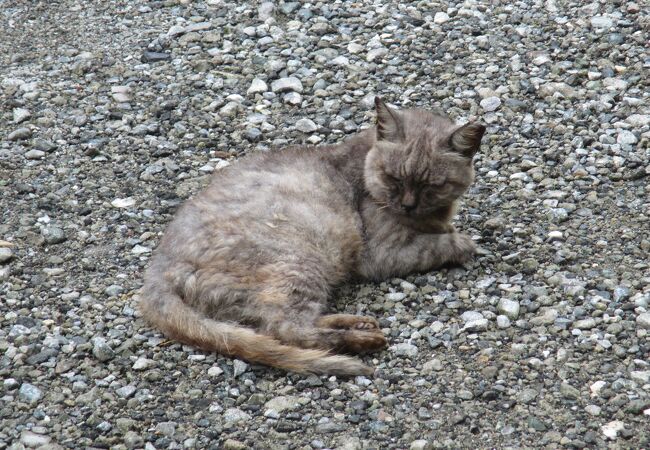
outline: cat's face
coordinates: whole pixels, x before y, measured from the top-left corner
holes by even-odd
[[[400,111],[390,108],[377,97],[377,141],[368,154],[364,170],[366,188],[375,201],[395,213],[416,219],[431,216],[438,209],[450,205],[467,190],[474,178],[472,159],[479,146],[485,127],[479,124],[471,123],[460,127],[454,124],[449,118],[422,110],[410,110]]]

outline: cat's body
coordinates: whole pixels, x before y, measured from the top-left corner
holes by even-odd
[[[346,375],[368,373],[372,370],[353,357],[334,355],[331,351],[360,352],[379,349],[387,343],[375,320],[367,317],[339,314],[327,315],[327,301],[332,288],[353,277],[379,279],[432,269],[446,263],[464,263],[474,251],[470,238],[457,233],[449,223],[456,199],[472,181],[471,159],[484,130],[481,126],[465,127],[473,136],[449,135],[456,128],[447,118],[416,110],[399,113],[378,101],[378,127],[365,132],[340,145],[327,147],[300,147],[248,156],[216,174],[209,187],[187,202],[177,213],[156,251],[146,275],[140,305],[145,318],[172,338],[209,350],[291,370]],[[442,192],[442,180],[435,177],[451,178],[458,185],[435,204],[426,204],[423,190],[415,185],[433,180]],[[405,188],[387,187],[387,172],[392,180],[400,179]],[[448,152],[453,139],[464,148]]]

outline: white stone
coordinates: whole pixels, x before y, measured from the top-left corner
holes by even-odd
[[[509,318],[507,316],[503,315],[498,315],[496,319],[497,325],[498,328],[503,329],[509,328],[511,326],[511,322]]]
[[[31,114],[27,109],[23,108],[15,108],[13,111],[13,119],[14,123],[20,123],[31,117]]]
[[[136,255],[139,255],[152,252],[151,251],[151,249],[147,247],[139,245],[135,245],[132,249],[132,253]]]
[[[220,367],[216,366],[214,366],[209,369],[208,368],[207,374],[211,377],[216,377],[220,376],[223,372],[223,371]]]
[[[303,92],[303,87],[302,83],[298,78],[294,77],[284,77],[286,78],[281,78],[272,82],[271,86],[272,92],[281,92],[294,91],[299,93]]]
[[[634,134],[630,131],[625,130],[620,132],[619,132],[617,136],[617,143],[623,145],[631,145],[635,144],[639,141],[638,140]]]
[[[31,431],[25,430],[21,433],[20,441],[23,445],[30,448],[34,448],[38,447],[45,446],[50,443],[51,439],[49,436],[35,433]]]
[[[561,231],[555,230],[550,232],[549,232],[547,236],[549,241],[559,241],[563,239],[563,234]]]
[[[349,60],[347,57],[343,56],[339,56],[328,62],[332,65],[341,66],[345,66],[349,64]]]
[[[267,83],[262,80],[258,78],[254,78],[252,82],[250,87],[248,88],[247,93],[249,95],[253,95],[257,93],[262,93],[268,91],[268,87]]]
[[[598,396],[603,387],[607,384],[606,383],[605,381],[600,380],[595,382],[590,386],[591,396],[593,397]]]
[[[353,42],[349,44],[348,45],[347,50],[352,54],[356,54],[361,52],[365,48],[361,45]]]
[[[298,105],[302,103],[302,97],[299,93],[295,92],[288,92],[283,98],[284,102],[293,105]]]
[[[574,327],[581,330],[586,330],[594,328],[597,324],[595,319],[593,318],[589,318],[585,319],[579,320],[574,323]]]
[[[483,318],[483,319],[472,320],[472,321],[467,322],[463,328],[463,330],[468,331],[475,331],[475,332],[488,330],[487,329],[489,324],[487,319]]]
[[[640,327],[644,329],[649,329],[650,331],[650,313],[646,311],[646,313],[639,314],[636,319],[636,323],[638,327]]]
[[[431,448],[431,446],[428,441],[421,439],[413,441],[410,445],[409,450],[426,450]]]
[[[436,12],[434,16],[433,20],[435,24],[442,24],[450,20],[450,18],[448,14],[444,12]]]
[[[366,59],[368,62],[372,62],[382,57],[388,53],[388,49],[384,47],[378,47],[372,49],[367,52]]]
[[[480,101],[480,105],[485,111],[490,112],[497,110],[501,105],[501,99],[495,96],[491,96],[493,97],[488,97]]]
[[[296,125],[296,129],[304,133],[308,133],[316,131],[318,128],[317,124],[311,120],[306,118],[304,118],[297,121],[295,127]]]
[[[614,24],[612,19],[608,17],[600,16],[596,16],[592,17],[590,22],[592,27],[595,28],[603,29],[607,29],[611,28]]]
[[[607,438],[612,439],[616,439],[619,431],[623,430],[625,426],[624,422],[615,420],[606,424],[601,427],[602,432]]]
[[[391,346],[390,349],[392,351],[397,355],[405,356],[409,357],[413,357],[417,356],[419,350],[417,346],[407,343],[402,343]]]
[[[118,198],[114,199],[111,203],[112,206],[116,208],[127,208],[135,205],[135,201],[132,197],[129,197],[125,198]]]
[[[650,370],[645,370],[647,371],[634,371],[630,372],[630,378],[635,381],[643,385],[646,384],[650,383]]]
[[[519,302],[505,298],[501,298],[497,306],[497,311],[506,316],[510,319],[514,320],[518,318],[520,307]]]
[[[134,363],[132,367],[133,370],[144,370],[152,366],[155,362],[152,360],[143,357],[139,357]]]
[[[646,114],[633,114],[629,116],[624,120],[630,125],[636,127],[642,127],[648,125],[650,125],[650,115]]]
[[[468,322],[476,320],[479,320],[484,318],[482,314],[480,312],[474,311],[464,311],[466,312],[462,313],[461,318],[464,322]]]
[[[223,417],[227,423],[231,423],[232,424],[236,423],[249,421],[251,417],[250,415],[239,409],[235,408],[229,408],[224,412]]]
[[[240,375],[246,371],[250,365],[245,362],[238,359],[233,360],[233,376],[236,377]]]
[[[390,301],[399,302],[406,298],[408,296],[404,293],[399,292],[397,293],[389,293],[385,294],[385,298]]]
[[[299,398],[295,396],[278,396],[266,402],[264,406],[268,410],[273,410],[279,413],[289,410],[290,411],[300,408],[301,404]]]
[[[585,407],[585,411],[589,414],[593,416],[597,416],[600,414],[601,410],[602,409],[598,406],[592,404]]]

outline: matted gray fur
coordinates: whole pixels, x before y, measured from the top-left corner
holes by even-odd
[[[351,278],[377,280],[431,270],[447,263],[464,263],[476,250],[470,238],[457,232],[451,223],[456,201],[474,180],[472,160],[486,128],[473,122],[460,127],[441,114],[415,109],[399,111],[376,99],[378,125],[336,146],[296,147],[274,152],[253,154],[214,174],[211,185],[181,206],[152,257],[141,294],[140,308],[146,320],[172,338],[211,351],[293,371],[345,375],[371,374],[374,370],[353,357],[336,353],[358,353],[380,349],[387,344],[375,318],[342,314],[327,314],[327,301],[333,288]]]

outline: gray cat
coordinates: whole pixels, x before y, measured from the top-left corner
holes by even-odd
[[[460,264],[472,257],[475,247],[469,236],[457,233],[451,223],[456,201],[474,180],[472,161],[486,127],[473,122],[460,127],[441,114],[416,109],[397,111],[376,98],[377,125],[337,146],[287,148],[281,151],[249,155],[215,174],[210,185],[180,208],[156,250],[144,279],[140,307],[145,318],[168,336],[203,349],[293,371],[345,375],[371,374],[374,370],[355,358],[334,353],[358,353],[380,349],[387,344],[375,318],[344,314],[327,314],[327,301],[333,288],[351,278],[377,280],[431,270],[447,263]]]

